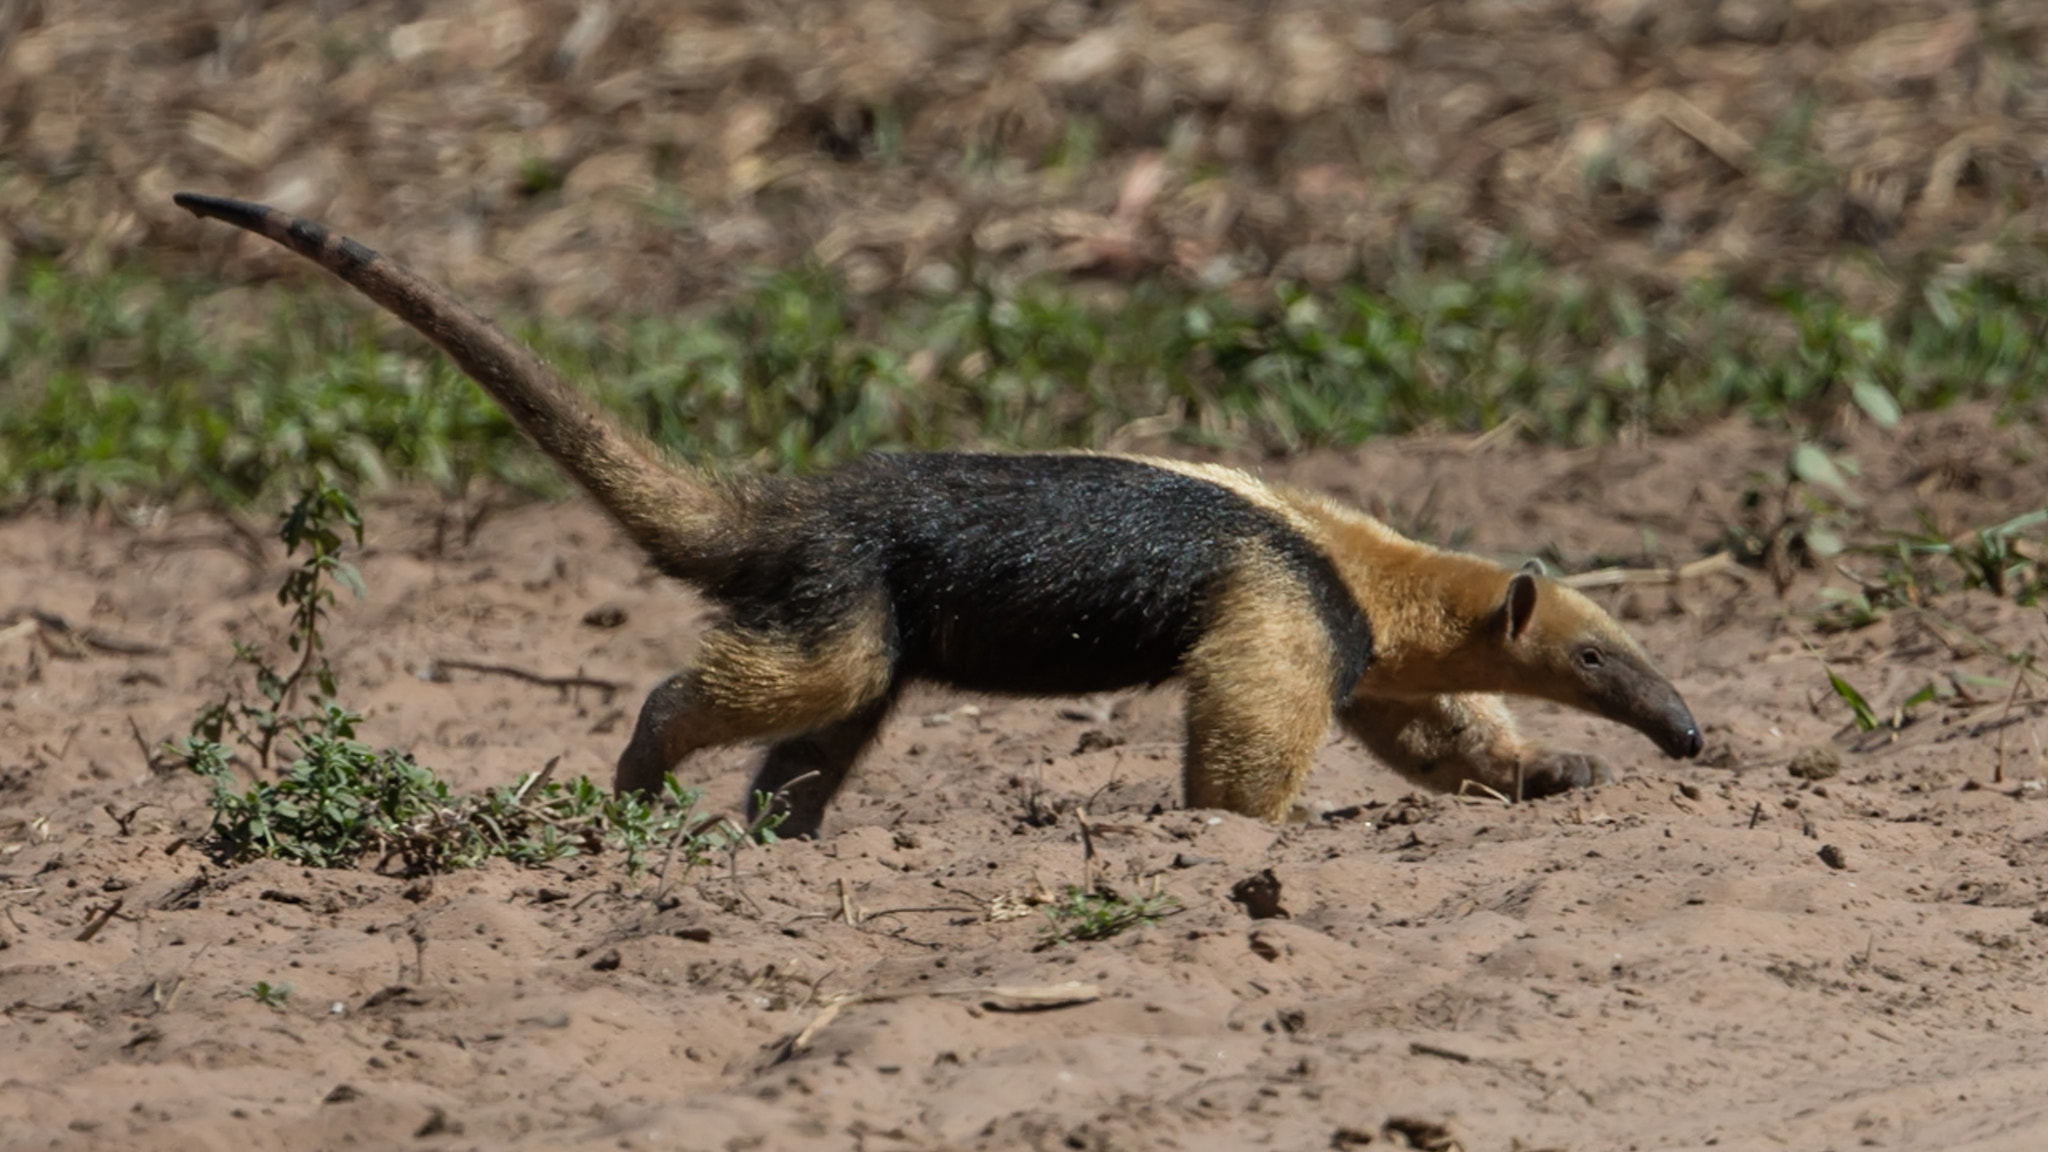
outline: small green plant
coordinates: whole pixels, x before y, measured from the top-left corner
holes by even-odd
[[[1876,713],[1865,697],[1851,684],[1831,667],[1824,663],[1823,668],[1836,695],[1850,707],[1857,728],[1862,731],[1876,730],[1880,722]]]
[[[363,527],[359,511],[346,493],[322,479],[306,490],[285,515],[279,533],[290,556],[304,548],[307,556],[287,576],[276,597],[292,613],[287,645],[298,658],[287,672],[272,667],[256,645],[237,643],[236,660],[250,668],[258,701],[224,699],[203,711],[192,728],[193,739],[215,745],[233,736],[254,750],[259,767],[268,769],[277,739],[285,735],[340,734],[344,739],[353,729],[353,717],[343,721],[349,732],[338,732],[333,723],[353,715],[331,707],[336,688],[333,670],[325,657],[321,626],[336,598],[331,585],[339,582],[360,597],[365,591],[359,572],[339,556],[349,538],[360,546]],[[321,699],[303,715],[290,711],[309,676]]]
[[[1902,550],[1912,555],[1944,558],[1956,564],[1965,588],[1981,588],[2001,597],[2011,596],[2024,605],[2037,603],[2045,583],[2038,556],[2039,542],[2028,539],[2027,533],[2048,524],[2048,509],[2037,509],[1973,532],[1957,541],[1944,538],[1929,525],[1918,536],[1902,537]]]
[[[528,156],[520,164],[518,188],[521,194],[528,197],[537,197],[556,190],[562,186],[565,175],[559,166],[540,156]]]
[[[249,996],[258,1003],[271,1008],[284,1008],[295,989],[289,984],[273,984],[267,981],[259,981],[250,989]]]
[[[1126,897],[1103,885],[1097,885],[1093,891],[1070,883],[1046,910],[1049,922],[1042,943],[1048,946],[1064,942],[1101,940],[1113,937],[1131,928],[1152,924],[1181,910],[1180,902],[1174,897],[1156,890],[1134,899]]]
[[[2039,605],[2048,589],[2048,572],[2042,566],[2042,529],[2048,525],[2048,509],[2038,509],[1953,538],[1925,520],[1916,531],[1895,532],[1885,545],[1848,550],[1878,557],[1882,567],[1876,576],[1861,575],[1844,566],[1840,570],[1858,583],[1856,590],[1822,589],[1823,608],[1814,622],[1824,631],[1850,631],[1876,623],[1894,608],[1929,608],[1931,595],[1957,589],[1979,589],[2026,606]]]
[[[312,867],[351,867],[370,857],[380,870],[395,861],[408,874],[474,867],[499,856],[529,866],[581,853],[622,851],[630,872],[644,872],[656,851],[688,871],[739,840],[773,839],[773,816],[748,829],[694,816],[698,795],[668,776],[655,798],[611,794],[586,778],[553,782],[550,766],[511,786],[462,795],[405,752],[374,749],[356,738],[362,717],[339,702],[321,631],[338,583],[362,592],[361,576],[339,556],[350,538],[361,540],[361,517],[347,495],[323,480],[301,496],[285,516],[279,532],[291,555],[306,554],[284,581],[278,600],[291,611],[287,643],[296,658],[288,672],[273,667],[257,645],[237,645],[237,661],[251,668],[255,700],[226,698],[202,711],[176,753],[213,787],[208,849],[223,864],[269,856]],[[265,779],[274,751],[288,744],[294,754],[275,779]],[[237,772],[238,750],[250,754],[258,779],[244,786]]]

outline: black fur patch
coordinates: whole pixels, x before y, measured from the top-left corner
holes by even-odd
[[[929,679],[972,690],[1041,695],[1082,693],[1157,683],[1171,677],[1205,625],[1206,600],[1251,541],[1280,557],[1312,594],[1334,645],[1333,700],[1347,694],[1372,658],[1370,627],[1326,556],[1277,517],[1218,485],[1132,460],[1085,455],[918,454],[876,457],[832,474],[768,488],[755,498],[748,546],[707,590],[742,628],[821,639],[858,612],[884,608],[899,678]]]

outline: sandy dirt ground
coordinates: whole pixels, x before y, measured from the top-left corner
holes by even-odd
[[[231,637],[278,643],[281,558],[210,518],[138,526],[25,516],[1,524],[0,774],[0,1148],[1224,1149],[1242,1147],[2004,1149],[2048,1148],[2048,982],[2048,825],[2038,692],[1991,687],[2044,635],[2041,613],[1980,592],[1953,592],[1854,632],[1815,627],[1822,570],[1800,571],[1782,598],[1764,569],[1602,592],[1682,686],[1709,736],[1701,762],[1670,763],[1631,731],[1531,705],[1530,725],[1623,766],[1618,785],[1513,807],[1482,797],[1419,796],[1334,733],[1307,792],[1307,819],[1281,827],[1177,806],[1178,700],[1171,689],[1084,702],[911,697],[830,817],[821,839],[747,850],[657,891],[615,854],[422,878],[256,864],[223,870],[202,856],[206,789],[183,772],[151,772],[143,746],[179,734],[232,673]],[[365,710],[370,741],[409,748],[463,787],[505,783],[559,755],[562,771],[606,778],[641,693],[689,654],[704,614],[688,593],[662,582],[583,504],[504,507],[462,542],[444,505],[419,494],[372,500],[367,600],[342,603],[331,634],[344,697]],[[1729,538],[1752,491],[1771,501],[1790,442],[1731,423],[1645,446],[1573,453],[1427,438],[1261,467],[1378,507],[1396,522],[1503,557],[1545,553],[1569,569],[1696,559]],[[2039,436],[1966,411],[1844,433],[1862,526],[1970,528],[2042,505],[2048,477]],[[1171,894],[1183,911],[1106,941],[1043,946],[1045,916],[1000,911],[1081,876],[1080,803],[1112,885]],[[1887,714],[1930,681],[1965,686],[1891,732],[1857,733],[1816,652]],[[686,765],[712,807],[738,806],[751,756],[731,749]],[[433,666],[453,659],[621,682],[613,697]],[[1287,915],[1253,920],[1232,889],[1269,868]],[[1001,989],[1093,985],[1098,999],[1036,1010]],[[1838,776],[1801,781],[1787,767],[1816,748],[1840,758]],[[292,989],[279,1005],[251,996],[258,982]],[[610,605],[623,626],[583,622]]]

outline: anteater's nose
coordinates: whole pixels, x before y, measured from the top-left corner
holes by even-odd
[[[1657,723],[1643,727],[1665,754],[1674,758],[1689,759],[1700,754],[1704,742],[1698,725],[1690,711],[1673,690],[1666,689],[1667,695],[1657,713]]]
[[[1704,741],[1697,725],[1688,721],[1673,726],[1667,731],[1666,738],[1660,741],[1663,751],[1672,758],[1687,759],[1695,757],[1702,751]]]

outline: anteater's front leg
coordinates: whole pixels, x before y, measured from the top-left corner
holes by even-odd
[[[1452,791],[1469,779],[1512,797],[1516,792],[1518,771],[1522,797],[1531,798],[1611,782],[1616,776],[1605,760],[1592,754],[1543,749],[1524,738],[1502,698],[1493,694],[1455,694],[1412,700],[1361,697],[1348,702],[1339,715],[1345,727],[1377,757],[1409,779],[1437,790]]]
[[[1328,627],[1301,583],[1278,564],[1248,564],[1210,604],[1206,631],[1182,662],[1187,701],[1184,777],[1186,803],[1193,808],[1219,808],[1266,820],[1283,820],[1304,783],[1330,725],[1336,679],[1334,646]]]

